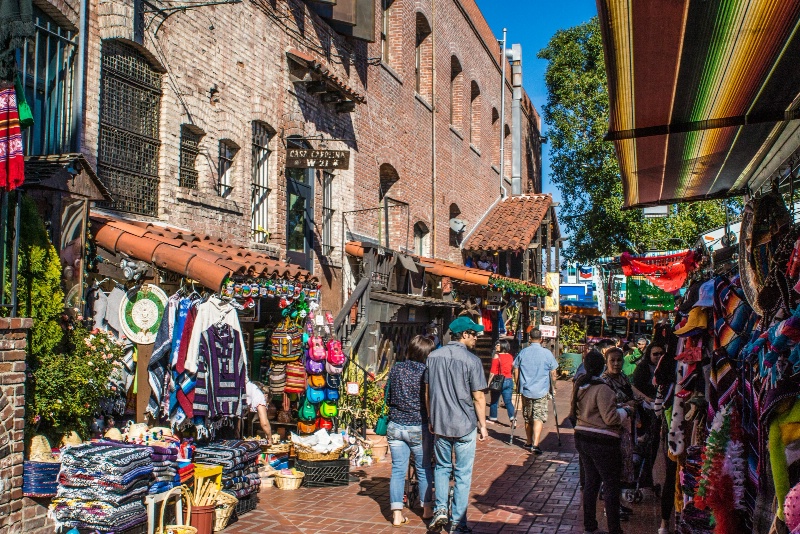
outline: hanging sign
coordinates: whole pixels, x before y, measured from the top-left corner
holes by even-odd
[[[307,168],[340,169],[345,170],[349,169],[350,150],[323,150],[303,149],[287,148],[286,168]]]
[[[539,325],[539,329],[543,338],[558,338],[558,330],[556,326],[548,325]]]

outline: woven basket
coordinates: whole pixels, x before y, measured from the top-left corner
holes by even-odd
[[[214,532],[222,531],[227,525],[238,503],[238,499],[231,495],[220,491],[217,493],[216,500],[215,517]]]
[[[268,447],[263,449],[265,453],[270,454],[277,454],[288,453],[291,447],[291,443],[276,443],[278,444],[273,444]]]
[[[337,449],[328,453],[320,453],[315,451],[311,448],[305,447],[295,443],[295,451],[298,459],[306,461],[323,461],[338,460],[344,448]]]
[[[301,485],[304,477],[304,473],[292,474],[285,474],[278,472],[275,475],[275,483],[278,488],[282,490],[293,490],[298,489]]]
[[[155,528],[155,534],[197,534],[198,530],[196,527],[185,525],[164,525],[164,513],[170,496],[174,495],[184,499],[187,503],[188,509],[186,513],[186,518],[191,518],[192,502],[191,493],[184,486],[180,486],[169,491],[169,494],[162,504],[158,523]]]

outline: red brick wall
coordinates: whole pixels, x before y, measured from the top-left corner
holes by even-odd
[[[12,534],[24,533],[42,534],[53,531],[53,523],[45,520],[46,508],[30,499],[23,498],[22,489],[24,438],[26,362],[27,331],[32,327],[32,320],[27,318],[0,318],[0,532]]]

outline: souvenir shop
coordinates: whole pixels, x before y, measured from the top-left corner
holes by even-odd
[[[49,514],[61,531],[72,529],[138,533],[173,525],[177,533],[222,531],[228,522],[253,509],[263,483],[293,490],[300,486],[348,484],[349,463],[363,457],[371,444],[357,437],[348,440],[336,430],[342,372],[347,361],[339,342],[332,337],[333,312],[320,309],[320,285],[307,271],[209,237],[146,223],[136,223],[93,211],[86,247],[85,308],[72,311],[76,324],[91,323],[86,348],[118,355],[110,378],[113,394],[95,406],[91,440],[81,440],[74,431],[55,449],[43,434],[34,437],[24,469],[24,494],[29,497],[52,498]],[[290,448],[296,463],[289,469]],[[265,435],[268,423],[273,433]]]

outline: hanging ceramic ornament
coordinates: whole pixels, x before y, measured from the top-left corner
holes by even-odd
[[[266,282],[262,281],[260,284],[259,289],[259,294],[262,298],[267,296],[268,294],[268,286]]]
[[[164,291],[152,284],[145,284],[138,289],[132,289],[123,296],[119,311],[119,317],[123,332],[134,343],[146,345],[154,343],[156,334],[168,300]]]
[[[279,308],[284,309],[288,307],[289,303],[285,297],[281,297],[280,301],[279,302]]]
[[[241,297],[242,293],[242,284],[240,283],[235,283],[234,286],[234,297]]]
[[[230,298],[233,297],[234,293],[234,283],[229,281],[224,287],[222,292],[224,297]]]

